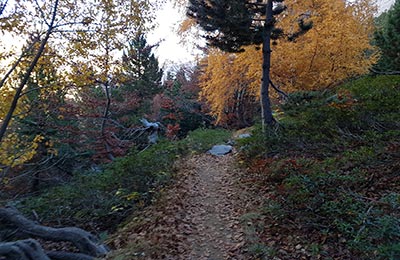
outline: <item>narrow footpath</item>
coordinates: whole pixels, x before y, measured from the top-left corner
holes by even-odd
[[[189,241],[191,248],[188,259],[245,259],[240,254],[240,250],[243,243],[243,235],[240,229],[239,215],[240,201],[240,192],[235,184],[235,172],[232,166],[233,165],[232,156],[228,155],[217,157],[209,155],[204,155],[192,158],[189,162],[193,167],[193,174],[189,183],[191,192],[188,197],[189,212],[188,213],[192,220],[192,224],[196,231],[189,236]]]
[[[162,191],[158,201],[139,214],[123,229],[119,232],[118,237],[113,238],[113,246],[122,249],[117,251],[119,259],[140,259],[203,260],[237,260],[246,259],[242,254],[242,249],[244,245],[244,236],[240,223],[240,218],[243,209],[242,200],[243,193],[237,183],[238,171],[235,167],[234,156],[230,154],[219,157],[207,154],[193,156],[179,163],[176,183]],[[111,255],[109,259],[115,259]]]

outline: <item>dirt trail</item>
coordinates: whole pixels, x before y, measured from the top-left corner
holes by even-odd
[[[192,223],[196,231],[190,235],[188,239],[192,246],[188,259],[244,259],[239,253],[240,249],[243,244],[243,235],[241,231],[239,219],[240,215],[240,197],[241,193],[235,183],[235,171],[232,166],[234,165],[232,156],[215,157],[210,155],[204,155],[192,158],[188,163],[193,166],[193,174],[189,183],[190,192],[187,201],[189,208],[189,214],[192,218]]]
[[[244,242],[244,237],[240,223],[240,217],[243,206],[241,197],[243,193],[237,184],[238,173],[234,166],[234,155],[227,155],[219,157],[204,154],[193,156],[180,164],[176,183],[161,195],[160,200],[138,215],[135,221],[121,230],[119,237],[113,239],[115,247],[124,249],[120,250],[125,257],[120,259],[140,259],[203,260],[236,260],[247,259],[241,253]]]

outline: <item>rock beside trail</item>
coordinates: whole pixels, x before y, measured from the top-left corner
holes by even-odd
[[[220,156],[225,155],[231,152],[232,152],[233,147],[230,145],[215,145],[207,152],[213,155]]]
[[[238,139],[248,138],[252,136],[251,135],[250,133],[244,133],[239,135],[238,134]]]

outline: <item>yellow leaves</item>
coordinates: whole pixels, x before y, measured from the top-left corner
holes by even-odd
[[[35,144],[35,148],[37,148],[37,143],[41,142],[42,140],[43,142],[44,137],[40,135],[38,135],[34,138],[33,143]]]
[[[133,193],[128,194],[125,196],[123,197],[125,198],[129,201],[134,200],[136,200],[140,198],[140,193],[136,192],[131,192]]]
[[[302,1],[286,0],[288,10],[279,18],[278,25],[287,33],[296,31],[298,17],[305,13],[310,13],[313,24],[313,28],[294,42],[289,42],[283,39],[275,41],[277,44],[272,46],[271,77],[275,84],[287,91],[320,89],[332,86],[348,78],[367,73],[370,67],[377,61],[378,55],[376,50],[370,43],[370,36],[373,29],[373,16],[375,8],[371,0],[358,0],[349,5],[344,0],[306,0]],[[246,94],[259,97],[259,88],[262,76],[262,54],[260,49],[255,46],[247,46],[244,53],[228,54],[212,49],[203,64],[203,74],[200,79],[201,81],[202,95],[210,104],[212,114],[217,116],[219,121],[223,117],[231,104],[234,92],[245,88]],[[348,101],[340,103],[341,107],[351,105]]]
[[[182,34],[188,31],[195,26],[196,22],[194,19],[188,18],[184,20],[183,20],[179,27],[178,32],[178,34]]]
[[[43,141],[47,138],[41,135],[36,135],[31,142],[27,142],[22,139],[27,137],[20,137],[15,133],[11,133],[6,136],[0,144],[0,164],[5,166],[14,167],[21,165],[31,160],[36,154],[38,149],[41,144],[45,145],[48,154],[56,156],[58,155],[58,151],[54,147],[54,142],[51,140]]]
[[[10,178],[5,177],[1,179],[2,184],[4,185],[8,185],[10,182]],[[1,167],[0,169],[0,173],[2,171]]]
[[[0,89],[0,120],[4,118],[8,112],[16,90],[9,88],[7,84],[6,86]],[[14,113],[14,115],[18,115],[19,118],[22,118],[24,116],[24,112],[25,112],[29,109],[28,105],[24,103],[25,97],[21,97],[23,98],[20,98],[20,102],[17,107]]]
[[[322,0],[307,0],[300,2],[292,0],[286,0],[289,9],[287,14],[278,23],[286,32],[291,30],[298,15],[310,10],[313,23],[313,28],[294,42],[280,40],[273,47],[271,75],[274,82],[284,87],[286,91],[307,90],[329,87],[348,78],[366,73],[371,66],[377,59],[376,49],[370,45],[369,35],[373,29],[372,22],[374,7],[369,0],[360,0],[348,7],[343,0],[326,1]],[[359,5],[364,6],[362,14],[353,10]]]
[[[14,95],[15,91],[11,89],[3,88],[1,89],[0,90],[0,118],[4,118],[7,113],[9,108],[9,104],[11,104],[12,99]]]
[[[235,106],[238,106],[244,96],[251,95],[256,97],[259,87],[259,77],[255,77],[249,76],[249,67],[252,65],[250,57],[253,53],[251,51],[237,54],[225,53],[216,49],[212,49],[206,59],[202,61],[203,68],[203,73],[200,78],[201,97],[206,99],[209,102],[212,114],[217,117],[217,122],[221,122],[225,118],[228,113],[233,112]]]
[[[40,142],[42,142],[44,138],[43,136],[37,135],[34,139],[32,143],[25,143],[19,138],[17,134],[13,133],[6,136],[0,144],[0,164],[8,166],[13,167],[20,165],[32,159],[35,154]]]
[[[47,149],[47,153],[50,155],[58,156],[58,150],[54,148],[54,142],[51,140],[49,140],[45,142],[45,145]]]
[[[358,17],[354,10],[354,6],[346,6],[344,1],[340,0],[328,1],[319,0],[307,1],[303,1],[301,6],[292,5],[290,0],[288,0],[289,11],[295,15],[315,6],[319,8],[312,11],[313,28],[294,43],[281,41],[275,46],[272,58],[272,74],[274,79],[286,86],[287,90],[310,89],[322,88],[330,86],[347,78],[359,75],[368,72],[369,67],[377,60],[376,51],[370,44],[369,33],[373,29],[372,25],[366,17],[368,14],[371,20],[374,13],[363,12],[363,18]],[[288,20],[293,19],[289,16],[282,19],[281,24],[285,26],[289,26]],[[358,2],[366,5],[369,0],[363,0]],[[301,8],[298,10],[292,10],[296,8]]]

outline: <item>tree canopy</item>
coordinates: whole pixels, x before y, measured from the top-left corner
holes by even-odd
[[[27,89],[28,85],[36,84],[35,90],[39,89],[42,94],[46,92],[50,94],[58,89],[65,93],[73,87],[75,95],[85,87],[92,86],[102,86],[107,94],[117,70],[118,62],[114,54],[124,48],[126,41],[138,32],[145,30],[145,24],[149,17],[149,4],[147,0],[118,1],[81,1],[69,2],[54,0],[56,1],[4,1],[0,7],[0,30],[7,37],[18,43],[13,46],[6,46],[0,56],[0,62],[4,65],[1,69],[0,89],[1,93],[0,116],[1,123],[0,136],[0,149],[7,152],[1,156],[13,158],[9,143],[14,143],[21,138],[11,134],[6,136],[6,131],[12,126],[15,117],[22,118],[27,116],[30,111],[23,99],[30,100],[34,103],[40,100],[32,101],[32,95],[36,91]],[[62,82],[37,80],[41,72],[47,70],[66,80]],[[34,153],[31,149],[21,149],[31,156],[18,156],[18,158],[31,158]],[[108,106],[105,106],[105,120],[109,115]],[[31,94],[29,99],[25,97],[27,91]],[[3,162],[10,161],[4,158]],[[2,45],[8,43],[4,41]],[[17,160],[21,162],[26,160]]]
[[[302,14],[297,18],[296,23],[299,27],[287,34],[281,29],[276,26],[278,20],[275,16],[282,13],[286,8],[282,0],[252,1],[242,1],[238,0],[230,1],[219,1],[189,0],[187,15],[196,20],[200,27],[206,31],[205,37],[210,45],[226,51],[235,52],[243,50],[243,46],[254,44],[262,44],[263,56],[262,68],[263,68],[261,91],[261,101],[262,121],[263,125],[273,126],[275,123],[272,113],[269,93],[271,58],[271,39],[276,39],[280,37],[285,37],[292,41],[303,34],[312,27],[312,23],[309,19],[310,15],[306,14]]]
[[[283,30],[289,33],[293,32],[293,24],[302,13],[308,12],[313,16],[314,28],[293,42],[284,37],[273,41],[274,54],[271,59],[271,72],[275,85],[287,92],[302,90],[316,90],[334,85],[346,79],[367,73],[372,64],[376,63],[377,55],[377,49],[370,44],[370,36],[373,31],[373,16],[375,8],[371,1],[361,1],[347,6],[342,0],[330,1],[317,0],[297,2],[287,0],[289,6],[279,19],[279,23]],[[243,91],[254,98],[259,98],[258,86],[261,82],[262,70],[259,65],[262,61],[262,54],[260,48],[256,45],[243,47],[243,52],[232,54],[214,50],[210,50],[204,63],[202,80],[201,84],[202,94],[210,103],[212,112],[220,123],[226,122],[228,115],[227,111],[234,109],[233,105],[235,99],[235,93]],[[248,103],[242,111],[250,111],[254,109],[252,104]]]
[[[400,72],[400,1],[397,0],[388,12],[381,15],[382,16],[381,23],[378,25],[379,27],[375,34],[375,40],[377,45],[380,49],[382,54],[379,62],[376,67],[379,71],[388,72]]]

